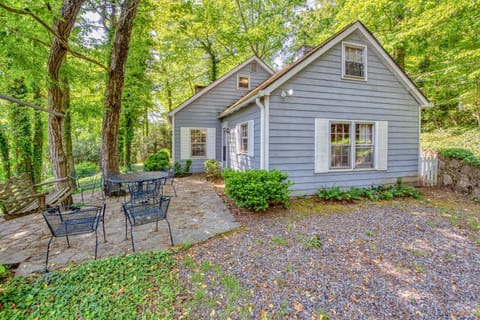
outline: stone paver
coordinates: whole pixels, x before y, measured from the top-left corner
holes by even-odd
[[[230,212],[201,174],[175,180],[177,196],[172,197],[168,215],[175,244],[200,242],[220,233],[226,232],[239,226]],[[46,224],[40,213],[6,221],[0,218],[0,264],[10,264],[21,263],[15,275],[25,275],[43,270],[47,245],[50,233]],[[125,241],[125,219],[121,207],[123,198],[112,198],[107,200],[107,207],[105,217],[105,225],[107,242],[103,243],[103,233],[99,225],[99,232],[98,259],[121,254],[127,254],[132,252],[130,239]],[[61,268],[71,263],[77,263],[88,260],[93,259],[95,242],[95,235],[93,234],[79,235],[70,237],[71,248],[67,248],[66,238],[55,238],[52,242],[49,261],[49,270]],[[135,251],[162,250],[170,247],[167,225],[163,220],[159,225],[159,231],[155,233],[155,223],[134,227]],[[89,203],[97,203],[101,201],[97,195],[90,195]],[[165,194],[174,194],[170,186],[165,186]]]

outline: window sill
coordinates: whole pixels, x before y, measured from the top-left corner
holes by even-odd
[[[205,156],[193,156],[189,159],[194,160],[204,160],[208,158]]]
[[[342,80],[347,80],[363,82],[367,82],[367,78],[365,77],[358,77],[346,75],[342,75]]]
[[[389,169],[382,170],[375,168],[356,168],[354,169],[329,169],[328,171],[324,171],[320,172],[315,171],[315,174],[320,174],[339,173],[355,172],[372,171],[386,171]]]

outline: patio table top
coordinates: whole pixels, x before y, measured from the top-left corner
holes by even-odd
[[[132,172],[119,174],[111,176],[107,178],[109,182],[116,183],[129,183],[142,181],[153,180],[164,178],[168,176],[168,171],[140,171],[138,172]]]

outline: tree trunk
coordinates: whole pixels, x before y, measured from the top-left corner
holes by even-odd
[[[34,183],[38,183],[42,181],[43,156],[44,136],[44,128],[43,113],[39,110],[35,110],[33,123],[34,127],[33,134],[33,152],[32,156],[33,162],[33,177]],[[41,94],[40,87],[34,84],[34,99],[36,103],[40,100]]]
[[[0,122],[0,156],[2,160],[2,166],[3,170],[5,173],[5,178],[8,179],[11,177],[10,153],[9,143],[7,137],[6,129]]]
[[[61,8],[59,17],[54,20],[53,28],[58,36],[54,36],[50,49],[47,68],[50,83],[48,93],[48,101],[49,109],[56,112],[65,113],[63,102],[63,95],[59,81],[59,75],[62,64],[64,62],[67,51],[63,43],[67,42],[82,4],[86,0],[64,0]],[[48,122],[49,128],[50,159],[52,163],[53,172],[56,179],[67,177],[68,172],[66,155],[63,141],[64,137],[64,119],[55,115],[50,112]],[[55,186],[58,188],[69,182],[65,182]]]
[[[128,55],[130,38],[134,20],[141,0],[126,0],[122,9],[115,33],[113,48],[111,58],[106,91],[105,96],[105,109],[102,127],[102,146],[101,150],[102,160],[102,170],[105,175],[119,172],[118,151],[118,136],[122,94],[124,85],[125,71]]]
[[[64,140],[65,150],[67,165],[67,173],[72,176],[75,172],[73,153],[72,132],[71,118],[70,105],[70,88],[69,83],[68,76],[63,72],[61,76],[61,81],[62,93],[63,97],[62,99],[63,109],[66,113],[64,120]]]

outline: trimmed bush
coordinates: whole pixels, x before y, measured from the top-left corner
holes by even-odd
[[[184,177],[190,175],[190,173],[189,173],[192,161],[189,158],[185,163],[185,167],[183,168],[180,162],[175,162],[173,168],[174,168],[175,176],[180,177]]]
[[[353,187],[349,189],[341,189],[340,187],[326,188],[319,189],[317,196],[322,200],[333,201],[345,201],[349,202],[365,198],[372,201],[385,200],[390,200],[396,198],[405,198],[409,197],[416,198],[420,198],[420,194],[416,188],[412,186],[404,186],[400,177],[394,186],[373,186],[369,188],[361,188]]]
[[[453,158],[465,161],[465,162],[474,166],[480,167],[480,159],[477,157],[475,155],[472,151],[466,149],[460,148],[446,148],[439,150],[440,154],[444,156],[449,158]]]
[[[210,159],[206,161],[205,160],[204,165],[207,180],[208,179],[218,179],[222,177],[222,163],[213,159]]]
[[[289,192],[288,188],[293,184],[289,181],[287,181],[288,175],[277,170],[268,171],[264,170],[257,170],[235,171],[227,168],[223,174],[225,181],[225,192],[234,201],[237,206],[251,209],[255,211],[265,210],[272,205],[282,205],[286,207],[289,205]]]
[[[160,151],[150,156],[149,156],[144,163],[144,167],[145,171],[158,171],[165,170],[169,169],[170,164],[169,160],[169,153],[163,150]]]

